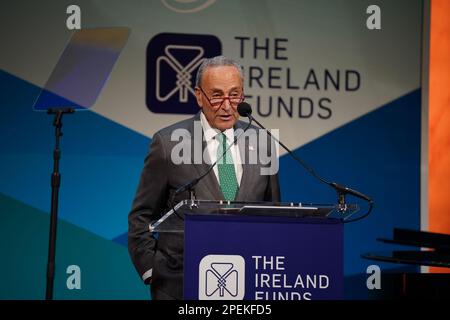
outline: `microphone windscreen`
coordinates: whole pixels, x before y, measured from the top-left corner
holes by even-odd
[[[246,102],[242,102],[237,106],[237,110],[240,116],[247,117],[252,114],[252,110],[251,106],[247,103]]]

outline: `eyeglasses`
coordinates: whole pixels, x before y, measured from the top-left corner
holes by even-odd
[[[220,108],[226,99],[227,99],[232,106],[236,106],[243,101],[244,101],[244,96],[242,95],[238,96],[238,95],[227,96],[223,97],[217,97],[209,98],[206,94],[201,87],[198,87],[203,94],[209,102],[213,108]]]

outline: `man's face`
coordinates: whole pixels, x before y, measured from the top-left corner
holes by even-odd
[[[202,108],[203,112],[211,127],[216,128],[222,131],[233,127],[239,117],[237,110],[237,105],[231,104],[229,99],[225,99],[221,106],[213,106],[209,101],[213,101],[225,97],[234,97],[234,98],[243,96],[243,84],[238,69],[233,66],[214,66],[206,69],[203,74],[200,84],[201,89],[197,87],[195,91],[197,102],[200,108]],[[204,93],[200,92],[203,88]]]

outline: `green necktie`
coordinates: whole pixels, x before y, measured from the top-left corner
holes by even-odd
[[[225,155],[218,163],[218,169],[219,181],[222,193],[223,193],[225,200],[232,201],[234,200],[238,190],[238,185],[234,166],[231,150],[228,150]],[[227,148],[227,141],[226,137],[223,133],[217,135],[219,145],[217,151],[217,159],[221,158],[223,153]]]

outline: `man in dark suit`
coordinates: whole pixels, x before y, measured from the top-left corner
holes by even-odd
[[[204,60],[198,71],[195,91],[197,102],[202,111],[190,118],[163,129],[154,134],[149,153],[146,158],[137,192],[129,216],[128,248],[133,262],[144,282],[151,285],[153,299],[183,299],[183,234],[177,233],[155,235],[149,232],[149,224],[157,220],[175,204],[190,197],[188,192],[174,194],[177,189],[206,172],[211,164],[222,157],[224,161],[220,161],[195,187],[195,198],[205,200],[260,201],[280,202],[280,192],[276,170],[263,173],[272,163],[250,160],[260,144],[254,142],[269,139],[251,127],[256,138],[253,142],[234,143],[235,134],[245,128],[248,124],[238,120],[237,106],[244,98],[242,68],[234,61],[222,56]],[[174,139],[174,134],[190,146],[193,151],[188,158],[193,161],[181,161],[180,158],[187,155],[178,153],[180,145],[179,139]],[[200,162],[195,157],[196,144],[200,144],[201,155]],[[271,156],[275,151],[272,142],[262,144],[268,146],[268,152]],[[224,152],[231,145],[229,151]]]

